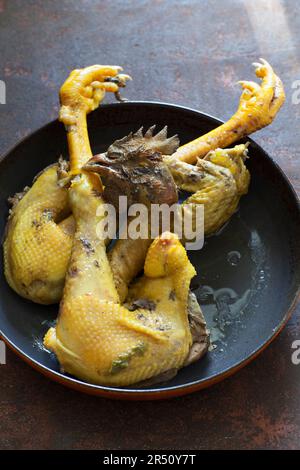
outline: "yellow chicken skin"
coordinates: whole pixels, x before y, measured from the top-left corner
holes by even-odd
[[[104,240],[96,234],[99,221],[95,215],[99,206],[104,203],[103,199],[94,193],[92,185],[88,176],[82,175],[74,180],[70,189],[70,203],[76,222],[74,242],[58,319],[56,327],[49,330],[45,338],[44,345],[55,353],[63,370],[89,382],[103,385],[122,386],[133,384],[168,371],[182,367],[188,355],[192,342],[188,319],[188,300],[190,280],[195,275],[195,271],[188,259],[185,250],[175,235],[168,233],[153,242],[147,254],[144,269],[144,275],[134,286],[130,292],[131,308],[129,309],[120,304],[106,252]]]
[[[245,165],[244,162],[247,157],[248,145],[241,144],[229,149],[218,149],[211,151],[202,159],[198,159],[197,164],[193,165],[170,157],[168,166],[179,189],[192,193],[183,203],[183,207],[188,206],[193,210],[196,205],[201,204],[204,206],[204,231],[206,235],[214,233],[230,218],[237,208],[241,196],[247,193],[250,180],[250,174]]]
[[[18,294],[35,302],[43,304],[49,304],[59,302],[62,294],[67,266],[69,261],[74,231],[74,221],[72,217],[65,218],[70,214],[67,191],[59,181],[65,172],[63,162],[59,165],[54,165],[45,170],[36,180],[33,185],[23,197],[16,198],[9,217],[4,244],[4,255],[5,275],[9,284]],[[79,70],[74,70],[61,88],[60,96],[61,102],[60,119],[66,126],[69,144],[72,148],[72,154],[77,160],[77,165],[84,163],[92,156],[87,135],[86,114],[96,108],[105,95],[105,91],[118,92],[120,86],[124,86],[128,76],[120,74],[121,68],[116,66],[102,66],[96,65]],[[74,173],[78,167],[74,165]],[[115,79],[114,83],[108,80]]]
[[[65,274],[70,255],[74,230],[72,218],[65,218],[70,212],[68,202],[68,192],[57,184],[57,165],[48,168],[39,176],[31,188],[12,208],[7,227],[7,235],[4,242],[4,259],[5,275],[8,282],[15,291],[24,297],[39,303],[51,303],[56,302],[60,299],[64,283]]]
[[[169,154],[164,157],[180,189],[195,192],[185,203],[200,203],[205,205],[205,232],[209,234],[218,230],[236,209],[240,196],[248,191],[249,175],[242,163],[244,159],[242,150],[238,165],[238,173],[232,173],[236,171],[236,163],[232,164],[232,159],[227,150],[220,160],[220,150],[216,151],[219,157],[205,156],[212,148],[223,147],[271,122],[284,101],[284,91],[281,81],[267,62],[262,60],[262,64],[256,64],[256,74],[263,79],[261,87],[253,82],[243,82],[244,90],[237,113],[228,122],[196,140],[179,148],[170,159]],[[28,235],[16,237],[16,228],[23,218],[27,218],[26,214],[15,205],[11,215],[4,246],[5,274],[10,285],[21,295],[39,303],[52,303],[60,300],[71,248],[70,235],[72,228],[72,217],[68,218],[66,224],[68,229],[66,234],[62,227],[54,231],[57,236],[50,240],[44,237],[39,250],[34,247],[38,243],[28,244],[28,239],[35,241],[34,219],[41,218],[43,210],[50,207],[39,208],[39,214],[35,213],[32,219],[27,219]],[[88,143],[84,152],[82,147],[88,139],[85,115],[97,106],[103,97],[105,90],[116,92],[119,86],[123,87],[127,76],[116,75],[120,69],[116,67],[91,66],[85,69],[73,71],[61,90],[62,109],[60,113],[60,118],[68,130],[68,141],[75,155],[80,156],[80,163],[84,163],[92,153]],[[120,240],[110,254],[111,265],[116,279],[124,277],[123,285],[123,298],[127,290],[126,283],[136,275],[136,269],[141,269],[144,260],[135,249],[133,241],[124,241]],[[59,193],[58,208],[61,204],[61,194],[66,203],[63,210],[68,214],[66,191],[62,188],[56,188],[60,177],[55,182],[55,176],[51,178],[52,188],[47,184],[48,192]],[[59,259],[55,257],[51,263],[44,262],[45,253],[54,245],[67,250]],[[150,243],[143,242],[144,257]],[[36,204],[34,194],[29,203],[35,208]],[[196,167],[184,162],[195,162],[199,158]],[[54,227],[55,217],[48,222]],[[52,211],[55,215],[58,212],[54,206]],[[42,279],[40,266],[44,266]],[[191,184],[194,177],[195,185]],[[55,197],[52,204],[56,205]],[[137,256],[137,262],[132,261]],[[164,149],[159,146],[159,151]],[[75,168],[74,173],[79,170]]]

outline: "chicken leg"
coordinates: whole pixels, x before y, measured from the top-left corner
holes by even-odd
[[[4,244],[4,265],[6,279],[10,285],[19,295],[39,303],[46,304],[58,302],[61,298],[67,266],[69,261],[74,232],[74,222],[73,218],[68,217],[71,213],[68,201],[68,193],[65,187],[59,184],[60,176],[66,172],[62,161],[59,166],[53,165],[45,170],[36,179],[32,187],[24,194],[14,199],[8,222]],[[106,91],[117,92],[120,86],[124,86],[128,76],[119,74],[121,67],[97,65],[83,69],[74,70],[61,88],[60,97],[61,102],[60,119],[66,126],[69,145],[72,150],[73,158],[77,158],[77,164],[72,166],[74,174],[80,165],[88,160],[92,155],[87,135],[86,114],[96,108],[102,100]],[[105,81],[112,77],[116,78],[114,83]]]
[[[190,163],[195,163],[198,158],[203,158],[209,151],[219,147],[224,148],[246,136],[270,124],[274,119],[285,100],[285,94],[283,85],[280,79],[274,72],[269,63],[265,59],[260,59],[262,63],[254,63],[255,70],[256,74],[262,81],[260,85],[252,81],[240,81],[243,90],[237,111],[227,122],[204,135],[182,146],[173,155],[174,159],[178,159]]]
[[[76,229],[73,247],[57,324],[56,328],[51,328],[45,336],[45,346],[55,352],[63,370],[89,382],[107,385],[123,386],[144,380],[172,369],[178,369],[183,365],[188,355],[192,342],[188,319],[187,305],[190,279],[194,276],[195,272],[186,255],[185,251],[176,236],[171,235],[155,240],[149,250],[145,264],[145,273],[135,290],[135,298],[139,299],[142,295],[147,301],[146,307],[129,310],[120,304],[106,252],[104,240],[99,239],[96,234],[98,220],[95,215],[99,206],[104,203],[102,197],[94,195],[94,188],[87,176],[83,174],[80,179],[73,182],[70,190],[70,202],[76,222]]]

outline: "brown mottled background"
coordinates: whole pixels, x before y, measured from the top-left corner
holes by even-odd
[[[128,98],[166,101],[194,107],[222,118],[228,118],[235,109],[240,94],[235,82],[239,79],[252,79],[251,62],[262,56],[269,60],[283,79],[287,94],[286,105],[273,125],[257,134],[255,138],[278,162],[300,192],[299,125],[300,105],[292,105],[292,82],[300,77],[300,3],[292,0],[163,1],[125,0],[98,1],[94,0],[0,0],[0,78],[7,84],[7,105],[1,105],[0,150],[1,155],[19,139],[56,117],[58,109],[58,88],[71,69],[95,63],[120,63],[135,79],[126,92]],[[0,449],[79,449],[83,448],[96,449],[167,449],[300,448],[300,368],[291,364],[291,343],[300,337],[300,306],[282,334],[256,361],[233,377],[211,389],[171,401],[138,403],[112,401],[81,395],[49,381],[30,368],[9,351],[6,366],[0,366]]]

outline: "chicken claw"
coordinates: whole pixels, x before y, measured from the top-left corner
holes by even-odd
[[[60,96],[61,106],[59,114],[59,119],[67,126],[72,125],[76,123],[76,115],[75,111],[82,110],[87,114],[97,108],[105,95],[105,91],[116,92],[120,86],[118,81],[114,82],[107,80],[110,78],[115,78],[122,69],[120,66],[108,66],[94,65],[83,69],[76,69],[71,72],[69,76],[60,89]]]
[[[119,87],[124,87],[130,76],[123,74],[119,74],[123,69],[118,66],[110,66],[94,65],[83,69],[77,69],[73,70],[68,78],[62,86],[60,90],[60,98],[61,106],[59,114],[59,120],[64,123],[68,134],[68,142],[70,149],[70,161],[72,168],[72,172],[76,173],[81,167],[92,155],[87,132],[86,115],[97,108],[104,97],[106,91],[117,93],[119,92]]]
[[[275,73],[269,63],[265,59],[260,59],[262,63],[254,63],[256,76],[262,80],[260,85],[255,82],[249,81],[240,81],[243,91],[240,99],[239,106],[235,114],[225,123],[206,134],[180,147],[172,157],[190,163],[196,163],[197,158],[203,158],[208,152],[217,148],[224,148],[246,136],[270,124],[285,101],[285,94],[283,85],[280,79]]]

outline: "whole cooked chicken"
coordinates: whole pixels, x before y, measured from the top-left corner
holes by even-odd
[[[249,181],[249,174],[244,164],[247,152],[246,146],[238,146],[233,149],[222,149],[237,140],[271,123],[284,101],[285,97],[282,82],[265,60],[255,64],[257,76],[262,79],[261,85],[254,82],[241,82],[243,91],[237,112],[224,124],[205,135],[179,148],[176,139],[169,140],[166,135],[156,138],[151,130],[147,136],[131,136],[134,146],[139,139],[141,145],[150,145],[152,149],[161,153],[175,180],[178,188],[192,193],[184,204],[203,204],[205,212],[205,233],[212,233],[219,229],[236,210],[240,197],[247,192]],[[53,165],[37,177],[32,187],[12,198],[13,205],[10,213],[4,246],[5,276],[11,287],[20,295],[36,302],[45,304],[58,302],[61,298],[74,234],[74,222],[69,205],[66,186],[62,183],[67,175],[66,162],[60,161],[58,165]],[[88,160],[91,154],[82,153],[82,143],[87,137],[87,127],[81,111],[83,106],[88,107],[88,112],[97,107],[104,95],[105,90],[118,93],[120,86],[124,86],[128,76],[120,74],[120,67],[111,67],[94,66],[72,72],[61,92],[62,106],[59,119],[66,125],[71,150],[77,155],[81,155],[77,164],[77,169]],[[144,250],[138,251],[132,240],[120,240],[109,254],[111,266],[122,298],[126,297],[128,281],[133,278],[142,267],[150,241],[139,241]],[[78,88],[80,96],[77,118],[70,110],[75,107],[74,92]],[[81,137],[72,138],[75,119],[77,126],[81,126]],[[68,92],[73,89],[73,95]]]

